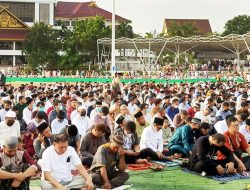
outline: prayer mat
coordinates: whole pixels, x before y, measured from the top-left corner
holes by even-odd
[[[245,173],[249,175],[244,175],[240,174],[236,173],[238,174],[231,174],[233,175],[226,174],[222,176],[218,175],[213,176],[209,176],[207,175],[202,177],[206,177],[220,182],[221,183],[226,183],[231,181],[244,179],[248,179],[250,178],[250,174],[249,173]],[[183,171],[191,174],[202,176],[201,174],[193,171],[188,170],[190,169],[184,168]]]
[[[113,190],[133,190],[135,189],[131,186],[133,185],[122,185],[122,186],[112,189]],[[96,188],[96,190],[105,190],[101,188],[100,188]]]
[[[176,167],[180,165],[180,163],[175,161],[153,161],[153,163],[159,164],[169,167]]]
[[[127,167],[128,170],[134,170],[132,171],[142,170],[146,170],[151,168],[149,168],[152,164],[151,163],[148,163],[144,164],[128,164]]]

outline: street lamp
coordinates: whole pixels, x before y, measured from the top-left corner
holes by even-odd
[[[111,56],[111,74],[114,74],[116,72],[115,57],[115,0],[113,0],[113,4],[112,19],[112,49],[111,53],[112,51]]]

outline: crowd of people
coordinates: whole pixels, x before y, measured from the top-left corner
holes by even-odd
[[[0,144],[1,148],[0,157],[0,190],[28,190],[30,178],[41,171],[41,190],[48,190],[57,189],[61,190],[86,188],[90,190],[95,187],[110,189],[123,185],[128,179],[129,175],[126,171],[126,164],[144,164],[153,160],[160,161],[172,161],[179,158],[189,158],[188,169],[205,175],[219,175],[239,173],[243,174],[250,169],[250,95],[250,85],[246,83],[237,83],[233,81],[212,83],[208,82],[170,84],[140,83],[122,84],[118,73],[111,83],[80,83],[72,84],[64,83],[42,84],[36,85],[32,83],[15,86],[9,83],[0,86]]]

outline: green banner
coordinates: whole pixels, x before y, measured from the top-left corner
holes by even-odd
[[[31,83],[29,82],[43,83],[48,82],[52,83],[57,82],[92,82],[105,83],[110,82],[113,80],[109,78],[23,78],[11,77],[7,77],[6,82],[16,82]],[[215,79],[211,79],[198,78],[194,79],[169,79],[171,80],[163,79],[121,79],[122,82],[127,83],[141,83],[146,82],[165,83],[175,83],[186,82],[190,83],[203,82],[214,82],[218,81]],[[243,80],[241,79],[237,79],[237,82],[243,82]]]

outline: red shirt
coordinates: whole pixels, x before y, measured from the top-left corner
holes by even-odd
[[[229,131],[226,131],[224,134],[224,135],[226,139],[225,146],[233,152],[240,149],[240,150],[245,151],[249,146],[244,136],[239,132],[238,132],[234,134],[229,133]],[[219,153],[218,155],[218,159],[223,159],[225,158],[223,154]]]
[[[187,110],[188,116],[189,117],[193,118],[195,114],[194,109],[191,107]]]

